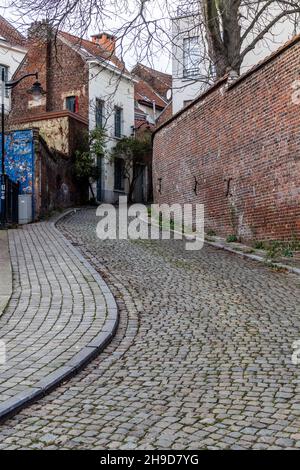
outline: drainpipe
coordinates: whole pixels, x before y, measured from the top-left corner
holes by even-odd
[[[156,104],[154,99],[152,103],[153,103],[153,113],[154,121],[156,121]]]

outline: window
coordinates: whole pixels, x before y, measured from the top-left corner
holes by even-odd
[[[124,160],[121,158],[115,158],[114,163],[114,189],[119,191],[123,191],[124,189]]]
[[[5,65],[1,64],[0,65],[0,81],[2,81],[2,74],[4,70],[4,81],[7,82],[8,80],[8,75],[9,67]],[[5,92],[5,96],[8,97],[9,97],[9,91],[6,87]]]
[[[76,96],[70,96],[66,98],[66,109],[70,111],[70,112],[77,113],[79,108],[78,101],[78,97]]]
[[[200,57],[201,59],[199,37],[195,36],[195,37],[188,38],[183,40],[183,78],[189,78],[198,77],[200,70]]]
[[[96,102],[95,119],[96,123],[96,127],[103,128],[104,128],[104,101],[98,98],[97,97]]]
[[[123,112],[122,108],[118,107],[115,107],[115,116],[114,131],[115,137],[120,138],[121,138],[122,134],[122,116]]]

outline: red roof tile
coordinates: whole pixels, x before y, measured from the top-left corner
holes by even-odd
[[[167,104],[167,101],[166,101],[154,91],[152,87],[147,83],[144,80],[140,79],[137,84],[136,82],[135,85],[135,100],[140,103],[150,107],[154,106],[153,105],[153,101],[155,102],[156,106],[162,109],[164,109]]]
[[[146,66],[142,64],[138,63],[132,70],[132,74],[137,76],[149,84],[158,94],[166,99],[167,91],[172,88],[172,76],[168,74],[158,71],[152,68]]]
[[[0,14],[0,37],[7,41],[12,45],[23,46],[24,48],[26,41],[26,40],[24,36],[11,24],[3,17]]]
[[[69,33],[60,31],[59,36],[63,38],[73,46],[75,46],[78,51],[84,54],[87,58],[92,57],[102,61],[104,60],[110,62],[123,72],[127,72],[124,63],[119,60],[116,55],[109,52],[102,47],[100,45],[88,40],[80,38]]]

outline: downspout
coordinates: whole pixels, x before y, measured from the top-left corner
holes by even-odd
[[[155,100],[152,101],[153,105],[153,112],[154,122],[156,122],[156,104]]]

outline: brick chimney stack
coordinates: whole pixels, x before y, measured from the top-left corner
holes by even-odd
[[[98,34],[94,35],[91,36],[92,42],[97,44],[99,45],[107,51],[112,54],[116,53],[115,52],[116,46],[116,37],[108,33],[103,32]]]

